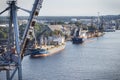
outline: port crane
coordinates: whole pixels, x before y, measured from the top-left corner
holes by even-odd
[[[7,80],[12,80],[17,70],[18,70],[18,80],[22,80],[22,71],[21,62],[24,56],[25,49],[27,44],[28,44],[29,38],[31,36],[34,29],[35,24],[36,22],[35,18],[39,15],[39,12],[42,6],[43,0],[35,0],[31,11],[25,9],[17,6],[16,3],[17,5],[17,0],[9,0],[7,1],[8,7],[6,9],[1,12],[0,11],[0,15],[7,11],[9,11],[10,16],[9,19],[9,33],[8,37],[9,35],[8,39],[9,43],[8,41],[9,45],[8,43],[9,47],[8,45],[8,52],[11,48],[11,47],[15,46],[15,47],[17,54],[18,58],[18,62],[19,63],[15,64],[15,69],[11,75],[10,76],[10,71],[9,69],[5,69],[6,68],[2,65],[0,65],[0,70],[4,69],[7,71],[6,72],[6,76]],[[30,14],[27,25],[26,27],[21,41],[20,42],[19,35],[19,30],[17,16],[17,10],[20,9],[24,11],[29,13]],[[5,66],[11,66],[9,65],[11,64],[7,65]],[[13,24],[13,28],[12,30],[12,26]]]

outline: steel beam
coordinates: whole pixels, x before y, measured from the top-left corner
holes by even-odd
[[[12,1],[11,5],[12,3],[11,7],[12,5],[12,16],[14,28],[14,32],[15,40],[16,49],[18,56],[18,76],[19,80],[22,80],[22,71],[21,62],[20,49],[20,45],[19,34],[19,30],[17,16],[17,12],[16,1]]]

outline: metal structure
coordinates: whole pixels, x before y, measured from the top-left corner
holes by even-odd
[[[22,80],[22,71],[21,62],[24,56],[24,52],[28,41],[29,41],[29,37],[33,31],[34,30],[35,22],[37,22],[33,19],[38,16],[40,9],[41,9],[43,0],[35,0],[34,3],[32,10],[33,11],[29,11],[25,9],[21,8],[16,5],[17,1],[18,0],[10,0],[6,2],[8,3],[7,4],[10,6],[8,7],[0,13],[0,15],[6,11],[10,10],[9,11],[10,16],[9,19],[10,19],[9,24],[9,38],[8,42],[9,40],[8,52],[11,48],[11,47],[15,46],[18,57],[18,62],[19,63],[15,64],[15,69],[12,74],[11,76],[10,73],[10,69],[6,69],[6,76],[7,80],[12,80],[17,70],[18,70],[18,80]],[[28,23],[24,32],[23,38],[20,42],[19,35],[19,30],[17,16],[17,10],[20,9],[22,10],[30,13],[29,20],[28,18]],[[10,66],[10,65],[11,64],[7,65]],[[13,29],[12,27],[13,24]]]

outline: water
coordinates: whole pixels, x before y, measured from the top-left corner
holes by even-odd
[[[23,69],[23,80],[120,80],[120,31],[118,31],[114,32],[106,33],[103,37],[86,40],[82,45],[74,45],[70,42],[67,42],[65,50],[54,55],[42,58],[39,58],[35,59],[28,57],[30,56],[25,57],[22,63]],[[17,80],[17,76],[16,75],[14,80]],[[0,76],[1,79],[0,80],[4,80]],[[3,74],[1,73],[0,73],[1,76]]]

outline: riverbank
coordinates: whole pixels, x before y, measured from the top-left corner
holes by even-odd
[[[23,72],[23,80],[119,80],[120,78],[120,57],[120,53],[119,49],[120,45],[120,31],[115,31],[117,32],[112,32],[106,33],[103,37],[87,39],[84,44],[78,45],[73,45],[70,41],[66,42],[66,46],[65,48],[62,52],[58,52],[58,54],[47,57],[38,58],[34,58],[34,59],[29,56],[24,57],[22,64]],[[5,80],[5,72],[0,72],[0,80]],[[14,79],[12,80],[17,80],[17,74]]]

